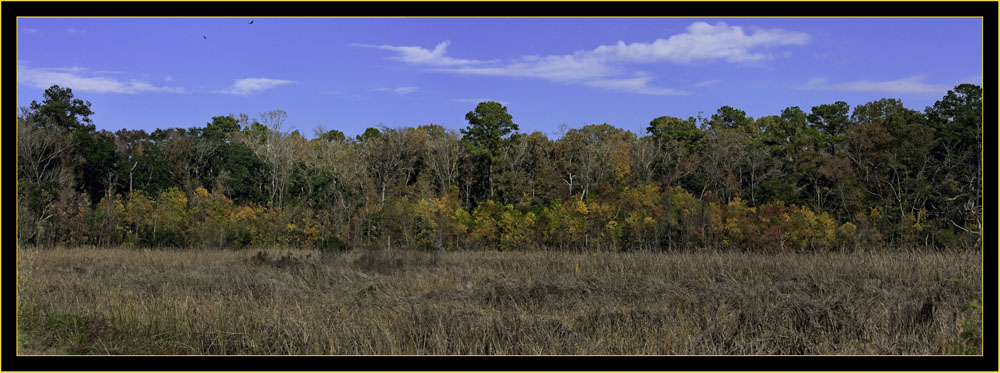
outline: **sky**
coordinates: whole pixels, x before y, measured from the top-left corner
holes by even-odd
[[[732,106],[756,117],[779,114],[785,107],[798,106],[808,112],[811,107],[843,100],[853,106],[884,98],[899,98],[906,107],[922,111],[960,83],[982,84],[982,18],[23,18],[17,20],[17,99],[19,107],[41,99],[44,89],[55,84],[72,89],[75,97],[92,102],[92,119],[99,130],[144,129],[204,126],[213,116],[244,113],[253,117],[278,108],[288,113],[284,128],[313,138],[315,128],[337,129],[352,137],[373,126],[410,127],[433,123],[457,130],[469,124],[463,117],[481,101],[501,101],[523,132],[540,131],[554,137],[563,124],[570,129],[604,122],[642,135],[651,120],[660,116],[709,116],[722,106]]]

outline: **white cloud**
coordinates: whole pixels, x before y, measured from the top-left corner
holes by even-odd
[[[697,83],[692,86],[694,87],[705,87],[713,85],[721,81],[717,79],[713,79],[715,80],[708,80],[700,82]]]
[[[627,44],[621,40],[615,45],[604,45],[588,51],[578,51],[570,55],[536,56],[526,56],[504,66],[443,68],[438,71],[466,74],[525,77],[534,77],[558,81],[567,81],[605,77],[622,72],[624,63],[654,63],[663,62],[686,63],[698,60],[725,59],[730,62],[749,62],[767,59],[769,55],[755,51],[755,49],[786,45],[801,45],[808,42],[809,37],[806,33],[784,31],[780,29],[758,30],[748,35],[739,26],[729,26],[722,22],[712,25],[702,22],[697,22],[688,27],[688,33],[674,35],[667,39],[658,39],[652,42]]]
[[[249,78],[237,80],[230,88],[220,91],[222,93],[236,95],[248,95],[252,93],[260,92],[266,90],[283,85],[294,83],[295,81],[264,78]]]
[[[54,85],[58,85],[82,92],[113,93],[133,94],[143,92],[185,93],[184,89],[180,87],[155,86],[147,82],[133,79],[125,81],[103,76],[85,76],[86,68],[76,66],[67,68],[32,68],[19,62],[17,68],[17,80],[19,84],[37,88],[44,89]]]
[[[730,26],[721,22],[714,24],[695,22],[688,27],[686,32],[646,43],[640,42],[628,44],[623,41],[613,45],[602,45],[590,50],[583,50],[563,55],[533,56],[522,56],[503,63],[494,61],[460,60],[445,56],[445,52],[448,42],[441,43],[432,51],[418,47],[356,45],[396,51],[401,54],[396,58],[409,63],[435,66],[434,71],[466,75],[470,75],[536,78],[571,84],[583,84],[620,91],[656,95],[684,95],[685,91],[668,88],[651,87],[647,84],[653,77],[641,73],[632,78],[622,77],[638,73],[628,71],[631,64],[647,64],[668,62],[681,64],[705,60],[723,60],[735,63],[759,62],[773,57],[763,51],[772,47],[807,44],[810,38],[809,34],[778,29],[754,29],[749,33],[739,26]],[[715,83],[709,80],[705,85]]]
[[[517,61],[504,66],[486,67],[463,67],[438,69],[438,71],[462,74],[495,76],[526,77],[540,78],[560,82],[569,82],[604,77],[620,73],[621,69],[611,65],[599,59],[588,56],[567,55],[563,56],[524,57]]]
[[[85,34],[86,32],[86,30],[74,28],[69,28],[68,30],[67,28],[67,33],[71,35],[81,34]]]
[[[402,95],[413,93],[418,91],[420,88],[412,86],[406,86],[408,87],[385,88],[381,88],[375,89],[375,91],[390,92],[395,94]]]
[[[352,46],[373,48],[394,51],[400,54],[393,58],[412,64],[419,64],[441,66],[475,64],[484,63],[483,61],[462,59],[457,59],[445,56],[446,49],[450,42],[446,40],[436,45],[434,49],[430,50],[417,46],[405,46],[375,45],[356,43]]]
[[[89,70],[85,68],[78,66],[71,66],[73,67],[59,68],[47,68],[46,70],[61,72],[70,73],[79,73]],[[97,73],[99,72],[94,72]]]
[[[647,74],[638,74],[636,77],[623,79],[605,79],[589,81],[585,83],[590,86],[600,87],[617,91],[655,95],[689,95],[686,91],[667,88],[652,87],[647,84],[653,77]]]
[[[932,84],[924,83],[925,75],[917,75],[905,78],[889,81],[861,81],[838,83],[828,83],[826,78],[819,77],[811,79],[797,88],[803,89],[842,91],[871,92],[908,93],[938,93],[945,92],[953,87],[947,84]]]
[[[32,28],[22,28],[21,31],[22,33],[29,34],[36,34],[38,33],[38,29]]]
[[[490,101],[497,102],[504,106],[509,106],[508,102],[502,100],[485,98],[456,98],[451,101],[462,103],[472,103],[476,104]]]
[[[703,22],[696,22],[689,26],[686,33],[675,35],[665,39],[658,39],[650,43],[637,43],[627,44],[621,41],[611,46],[601,46],[593,50],[591,54],[611,59],[633,62],[665,62],[686,63],[699,60],[725,59],[730,62],[739,62],[754,61],[769,58],[767,54],[754,51],[755,49],[786,45],[803,45],[809,41],[809,35],[801,32],[792,32],[779,29],[757,29],[751,34],[746,34],[741,27],[728,25],[720,22],[713,25]]]

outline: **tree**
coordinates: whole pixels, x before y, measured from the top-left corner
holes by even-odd
[[[250,203],[263,204],[268,201],[268,195],[265,186],[268,182],[270,173],[268,165],[255,154],[252,150],[242,143],[225,143],[216,149],[217,157],[213,157],[213,167],[217,172],[219,184],[223,186],[225,195],[231,197],[234,202],[242,204]]]
[[[671,185],[694,170],[690,166],[689,157],[698,150],[705,133],[697,127],[697,118],[690,117],[686,120],[667,116],[663,116],[652,120],[646,130],[657,144],[660,152],[656,165],[657,173],[663,186]]]
[[[383,128],[379,136],[370,138],[361,144],[359,149],[372,177],[378,184],[378,192],[380,196],[380,203],[385,203],[387,193],[399,188],[400,184],[405,184],[413,170],[413,153],[415,149],[407,145],[407,139],[402,130]]]
[[[62,166],[65,155],[71,151],[72,142],[65,138],[60,131],[48,130],[38,127],[34,120],[28,115],[26,109],[23,109],[17,119],[17,131],[18,147],[17,162],[18,218],[19,225],[17,234],[20,242],[35,242],[43,225],[53,217],[53,207],[61,189],[72,183],[71,176]]]
[[[292,168],[296,150],[296,137],[302,138],[296,134],[289,134],[281,131],[288,114],[281,109],[259,114],[259,120],[244,129],[243,136],[244,141],[254,152],[260,158],[269,166],[268,184],[269,197],[268,202],[275,206],[282,206],[284,194]],[[233,124],[236,122],[226,120],[225,125]]]
[[[415,163],[419,147],[412,144],[413,137],[408,135],[405,130],[382,127],[379,136],[370,138],[358,145],[362,163],[367,166],[371,181],[375,183],[375,188],[368,188],[377,198],[376,210],[380,212],[378,216],[378,231],[382,233],[388,248],[391,244],[390,225],[386,218],[386,207],[392,207],[394,212],[402,212],[403,206],[392,199],[393,196],[402,195],[403,189],[415,171]]]
[[[688,153],[692,152],[698,141],[704,134],[697,126],[696,119],[692,117],[686,120],[674,117],[666,116],[661,116],[652,120],[646,130],[649,135],[654,137],[659,142],[663,148],[674,147],[679,146],[684,148]]]
[[[834,154],[836,151],[836,147],[846,141],[846,132],[851,123],[848,116],[851,107],[844,101],[838,101],[833,104],[826,104],[812,107],[811,112],[807,118],[810,124],[816,128],[820,134],[819,139],[821,143],[822,149],[826,154]]]
[[[625,144],[635,140],[635,135],[630,132],[619,129],[605,123],[584,126],[580,129],[569,130],[562,140],[566,140],[572,152],[577,154],[573,157],[576,161],[571,163],[571,167],[575,168],[582,190],[580,198],[583,201],[594,186],[609,186],[613,178],[616,168],[612,161],[612,155],[619,149],[624,148]],[[629,162],[617,162],[627,168]]]
[[[90,117],[93,113],[91,109],[91,102],[78,99],[74,99],[71,88],[64,88],[54,85],[44,91],[42,104],[33,100],[30,104],[30,117],[40,128],[53,128],[72,132],[78,130],[93,131],[95,128]]]
[[[34,184],[38,184],[57,179],[57,175],[61,169],[62,158],[71,148],[71,143],[57,131],[47,130],[38,126],[37,122],[29,116],[24,108],[17,118],[18,160],[18,178]]]
[[[738,195],[742,188],[747,171],[746,162],[750,140],[744,132],[729,128],[724,128],[712,132],[707,136],[703,138],[698,155],[698,174],[704,177],[705,183],[698,195],[703,197],[707,190],[713,189],[720,195],[723,203]]]
[[[978,86],[970,84],[962,84],[947,92],[943,98],[925,110],[929,124],[936,130],[938,142],[932,150],[941,173],[935,179],[935,204],[931,207],[940,218],[946,220],[950,226],[972,236],[981,246],[982,218],[982,186],[983,178],[982,147],[983,115],[982,89]]]
[[[423,150],[423,157],[426,161],[426,165],[434,177],[440,194],[447,193],[452,186],[456,184],[459,174],[459,165],[463,150],[461,140],[457,132],[452,131],[432,135],[429,137]]]
[[[149,195],[154,196],[173,185],[171,174],[171,169],[167,154],[142,130],[134,130],[121,129],[114,134],[118,153],[122,156],[119,172],[120,176],[118,191],[127,195],[136,189],[144,191]]]
[[[545,134],[537,131],[530,134],[519,134],[510,136],[513,143],[503,155],[504,161],[503,173],[498,176],[501,186],[497,190],[505,204],[513,204],[519,208],[538,205],[548,201],[561,190],[558,174],[552,171],[553,162],[551,154],[554,143],[547,138]]]
[[[760,118],[758,126],[763,129],[763,142],[770,150],[773,155],[781,159],[787,159],[790,149],[790,144],[795,140],[799,133],[807,127],[807,114],[798,107],[794,106],[783,109],[779,116],[768,116]]]
[[[94,205],[108,194],[114,195],[114,188],[117,184],[122,162],[122,158],[115,143],[115,137],[112,133],[105,131],[94,133],[88,133],[77,131],[74,136],[76,144],[74,154],[77,158],[75,170],[76,183],[78,190],[86,192]]]
[[[331,130],[324,132],[318,136],[321,139],[328,141],[340,142],[344,141],[346,137],[345,137],[344,133],[340,131],[335,129],[331,129]]]
[[[935,187],[929,181],[933,156],[931,150],[934,146],[935,136],[932,128],[927,126],[921,113],[905,108],[900,101],[893,99],[884,99],[857,106],[851,116],[855,126],[850,132],[848,153],[858,177],[869,196],[870,205],[880,206],[888,219],[896,225],[899,234],[908,214],[916,214],[925,207],[931,192]]]
[[[379,138],[382,134],[378,128],[369,127],[365,130],[363,134],[355,136],[358,142],[366,142],[373,139]]]
[[[807,118],[810,124],[816,126],[822,134],[829,136],[841,136],[847,128],[849,121],[848,115],[850,111],[850,107],[845,101],[838,101],[833,104],[826,104],[812,107],[811,112]]]
[[[717,113],[712,115],[708,123],[712,129],[738,129],[743,131],[748,134],[754,134],[760,131],[755,127],[753,118],[747,117],[745,112],[729,106],[722,106],[717,111]]]
[[[488,184],[488,198],[492,199],[494,195],[494,168],[500,160],[500,150],[509,143],[507,136],[518,129],[518,125],[513,123],[511,115],[507,113],[507,108],[497,102],[490,101],[479,103],[475,109],[466,114],[466,119],[469,123],[468,127],[460,130],[470,152],[480,160],[488,171],[486,177]]]
[[[203,137],[219,140],[225,140],[229,135],[240,131],[240,127],[239,123],[235,117],[231,115],[226,116],[214,116],[211,122],[207,123],[202,133]]]

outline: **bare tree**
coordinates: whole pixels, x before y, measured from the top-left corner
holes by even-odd
[[[17,174],[18,178],[18,211],[20,226],[17,234],[19,242],[26,242],[34,240],[41,233],[39,228],[53,216],[52,208],[57,199],[57,190],[72,183],[72,174],[62,167],[62,158],[69,154],[72,144],[60,131],[40,128],[28,116],[26,110],[22,108],[21,113],[17,120],[18,160]]]
[[[454,131],[450,131],[441,136],[434,136],[428,139],[423,150],[425,159],[429,168],[434,176],[442,194],[447,193],[450,187],[455,184],[459,174],[459,164],[462,154],[463,148],[460,135]]]
[[[279,109],[260,114],[257,123],[249,124],[249,117],[245,114],[240,114],[238,120],[245,129],[249,126],[250,130],[244,132],[244,141],[269,167],[269,202],[273,205],[281,207],[284,194],[287,187],[295,156],[296,145],[294,140],[290,137],[288,132],[281,132],[288,114],[283,110]]]

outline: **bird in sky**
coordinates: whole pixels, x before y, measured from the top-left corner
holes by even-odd
[[[255,23],[254,22],[254,20],[252,20],[248,23],[251,24]]]
[[[203,39],[206,39],[207,41],[207,37],[203,35]]]

